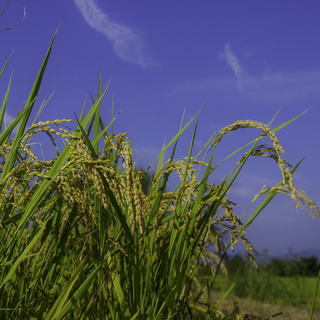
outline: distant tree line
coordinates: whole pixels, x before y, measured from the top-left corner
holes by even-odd
[[[268,272],[275,276],[284,276],[288,277],[299,276],[316,277],[320,269],[320,263],[315,255],[307,257],[285,257],[277,258],[277,257],[265,259],[262,262],[258,263],[259,269],[263,272]],[[245,258],[240,255],[237,255],[232,258],[229,257],[226,263],[226,266],[230,274],[235,273],[245,274],[251,267],[249,260]]]
[[[287,259],[283,258],[272,258],[270,262],[267,266],[267,271],[271,271],[273,273],[278,276],[294,276],[298,275],[303,276],[317,276],[320,268],[320,264],[316,256],[311,256],[309,257],[301,257],[296,260]]]

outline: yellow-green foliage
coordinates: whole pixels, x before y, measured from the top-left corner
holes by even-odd
[[[214,289],[224,292],[234,283],[237,282],[231,293],[242,298],[248,298],[266,303],[289,306],[294,306],[302,308],[310,308],[314,295],[315,286],[317,281],[317,277],[303,277],[299,276],[291,277],[280,277],[274,276],[267,271],[263,272],[262,271],[260,276],[256,271],[251,269],[245,274],[239,274],[229,275],[229,279],[222,275],[218,275],[215,284]],[[320,310],[320,298],[316,296],[315,305],[315,310]]]
[[[314,203],[303,193],[294,187],[292,175],[297,166],[291,172],[282,157],[283,151],[275,133],[290,121],[272,131],[267,125],[251,121],[239,121],[223,129],[210,139],[198,155],[191,157],[196,129],[196,123],[189,151],[184,160],[174,160],[178,138],[190,124],[197,115],[192,118],[164,148],[156,160],[158,164],[150,191],[147,196],[142,192],[141,178],[144,173],[135,171],[132,156],[132,146],[126,133],[113,134],[112,121],[106,127],[100,116],[100,102],[108,85],[100,92],[100,80],[97,98],[86,115],[82,112],[74,132],[63,125],[71,121],[66,119],[42,122],[34,121],[28,130],[26,125],[39,92],[40,85],[53,44],[53,39],[23,111],[17,117],[0,135],[1,176],[0,185],[1,212],[0,219],[0,319],[183,319],[195,310],[205,318],[223,318],[209,301],[207,294],[214,281],[218,268],[224,270],[222,261],[226,250],[235,245],[240,237],[247,250],[251,261],[255,266],[253,249],[245,234],[246,228],[276,194],[280,192],[290,194],[297,206],[305,205],[312,215],[320,213]],[[274,159],[282,172],[282,180],[277,187],[263,189],[259,194],[269,194],[245,225],[234,213],[227,193],[249,156],[266,156]],[[261,135],[249,145],[249,149],[223,181],[211,183],[209,178],[219,164],[212,166],[216,147],[226,133],[243,128],[255,128],[262,131]],[[38,133],[46,133],[58,153],[51,161],[39,160],[29,146]],[[200,259],[212,265],[212,278],[210,285],[195,289],[198,282],[195,276]],[[167,191],[167,181],[172,174],[177,174],[180,179],[174,191]],[[57,136],[65,140],[65,146],[61,151],[56,147],[55,140]],[[221,230],[229,231],[230,241],[224,244],[221,238]],[[163,161],[164,153],[172,145],[173,149],[169,161]],[[273,146],[257,145],[262,138],[271,140]],[[0,113],[1,125],[6,105],[6,98]],[[17,132],[12,139],[12,130],[20,122]],[[215,244],[216,252],[207,250],[210,244]],[[235,307],[235,317],[241,318]],[[236,155],[242,148],[231,154]],[[224,209],[218,214],[218,208]]]

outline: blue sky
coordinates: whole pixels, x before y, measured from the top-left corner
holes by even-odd
[[[250,119],[268,123],[281,107],[281,111],[273,125],[278,125],[312,107],[309,112],[277,134],[286,152],[285,159],[295,165],[305,154],[307,157],[295,175],[296,186],[304,190],[316,203],[320,204],[320,172],[319,168],[320,146],[320,67],[319,18],[320,4],[315,1],[304,2],[300,1],[141,1],[64,0],[42,1],[12,0],[0,19],[0,29],[15,25],[21,20],[26,8],[26,18],[22,25],[12,30],[0,32],[0,68],[15,48],[14,54],[5,74],[0,80],[0,91],[2,100],[12,71],[13,79],[8,104],[8,121],[15,116],[27,97],[55,30],[61,23],[43,83],[39,103],[53,92],[53,96],[41,115],[41,120],[61,118],[74,118],[74,112],[79,115],[85,98],[90,97],[89,91],[96,95],[99,70],[101,66],[103,83],[111,82],[102,104],[102,117],[106,123],[110,121],[112,97],[114,96],[115,112],[121,112],[115,123],[115,131],[126,132],[135,145],[135,155],[139,157],[147,148],[153,147],[140,161],[140,165],[148,165],[158,153],[164,141],[168,142],[177,132],[184,109],[188,121],[204,103],[206,105],[200,114],[196,147],[200,148],[215,131],[238,120]],[[292,201],[284,196],[278,196],[252,225],[248,232],[248,237],[259,252],[268,247],[270,254],[286,254],[291,246],[294,251],[320,249],[320,219],[313,221],[305,210],[297,212]],[[281,174],[273,161],[266,159],[251,159],[230,193],[230,198],[241,205],[239,215],[263,185],[271,186],[280,182]],[[225,138],[217,150],[217,161],[256,137],[260,132],[252,129],[247,131],[232,133]],[[177,157],[185,157],[192,132],[192,127],[180,141]],[[221,179],[239,159],[235,158],[216,174],[217,180]]]

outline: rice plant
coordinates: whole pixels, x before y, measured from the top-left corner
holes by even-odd
[[[223,260],[226,250],[235,246],[240,239],[244,243],[252,264],[256,266],[252,245],[246,237],[246,229],[277,193],[290,195],[298,208],[306,207],[312,217],[319,216],[319,209],[303,192],[294,186],[292,175],[300,163],[290,171],[289,165],[283,158],[283,149],[275,133],[297,118],[291,120],[271,130],[268,125],[253,121],[237,121],[211,137],[196,156],[192,156],[199,111],[186,125],[182,125],[174,138],[168,143],[147,170],[155,163],[156,169],[149,193],[143,193],[141,181],[145,172],[135,170],[132,145],[126,133],[114,133],[113,120],[106,126],[100,115],[100,104],[109,83],[102,90],[99,76],[98,94],[87,113],[83,109],[79,118],[75,117],[76,129],[72,130],[67,126],[72,120],[67,119],[39,122],[36,116],[29,128],[30,115],[38,96],[41,83],[54,41],[54,36],[24,108],[7,128],[2,127],[10,87],[9,83],[0,114],[1,133],[0,138],[0,198],[1,204],[0,227],[0,319],[150,319],[227,319],[210,300],[210,293],[218,270],[226,271]],[[256,196],[266,195],[265,199],[244,225],[233,211],[234,204],[226,195],[250,156],[270,157],[280,169],[282,180],[276,187],[263,188]],[[215,153],[224,136],[233,131],[254,127],[262,132],[257,139],[229,155],[240,159],[223,181],[213,183],[211,177],[224,162],[215,163]],[[40,160],[30,146],[40,133],[45,133],[57,152],[53,160]],[[184,159],[175,160],[179,137],[194,121],[195,125],[189,149]],[[202,286],[196,276],[200,261],[211,264],[212,276],[207,285]],[[173,175],[179,176],[179,182],[172,192],[168,187],[168,179]],[[223,242],[220,232],[228,230],[230,237],[228,244]],[[65,147],[60,151],[55,143],[57,138],[65,140]],[[234,319],[242,319],[239,309],[235,304]],[[165,152],[171,147],[170,159],[164,159]],[[259,142],[267,139],[271,142],[270,146]],[[0,77],[8,64],[10,57],[1,72]]]

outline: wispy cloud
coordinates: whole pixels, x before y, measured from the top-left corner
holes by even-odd
[[[15,118],[15,117],[12,116],[7,113],[7,111],[5,111],[4,120],[4,124],[3,129],[7,128]],[[19,124],[13,129],[13,131],[12,132],[16,134],[18,130]]]
[[[7,111],[5,111],[4,122],[5,120],[6,125],[9,125],[15,118],[7,113]]]
[[[290,72],[267,72],[262,70],[260,74],[256,71],[254,76],[247,69],[245,63],[235,53],[231,48],[231,44],[225,44],[223,53],[219,54],[220,59],[224,60],[233,72],[233,77],[228,76],[217,78],[214,77],[205,79],[188,80],[176,86],[170,93],[173,94],[187,94],[193,92],[200,93],[213,93],[216,95],[223,92],[228,92],[228,97],[230,97],[230,92],[235,89],[235,83],[238,92],[245,97],[257,101],[284,103],[295,102],[299,99],[304,100],[313,97],[320,98],[320,69],[308,70],[293,70]],[[254,52],[250,52],[250,58],[257,54]],[[247,52],[245,52],[243,57],[247,57]]]
[[[230,190],[230,194],[236,195],[242,197],[248,197],[252,198],[261,190],[263,186],[270,187],[274,186],[278,184],[281,178],[280,173],[277,180],[276,176],[275,178],[271,178],[266,176],[260,176],[255,174],[245,173],[241,173],[237,182]]]
[[[277,99],[284,99],[293,98],[308,94],[320,94],[320,70],[304,71],[296,71],[289,73],[275,72],[277,73],[263,73],[262,76],[251,76],[240,63],[238,58],[232,50],[228,42],[225,46],[224,53],[219,56],[225,58],[227,62],[232,69],[236,78],[238,89],[241,93],[248,95],[252,97],[268,99],[270,98]]]
[[[80,11],[86,22],[95,30],[105,35],[108,40],[112,42],[113,48],[116,54],[123,60],[130,63],[134,63],[145,68],[155,64],[156,63],[145,54],[145,44],[143,38],[140,33],[122,24],[111,21],[108,17],[96,4],[94,0],[74,0],[74,2]]]
[[[229,42],[225,46],[224,56],[229,64],[233,70],[235,74],[238,78],[242,76],[243,74],[243,69],[234,53],[231,51]]]
[[[256,90],[260,89],[257,85],[256,79],[255,79],[247,73],[246,73],[244,69],[240,63],[237,57],[231,49],[230,45],[228,42],[225,46],[225,48],[224,53],[220,55],[221,58],[225,58],[228,64],[229,64],[233,71],[235,75],[237,81],[237,85],[240,92],[244,93],[248,87],[253,88]]]

